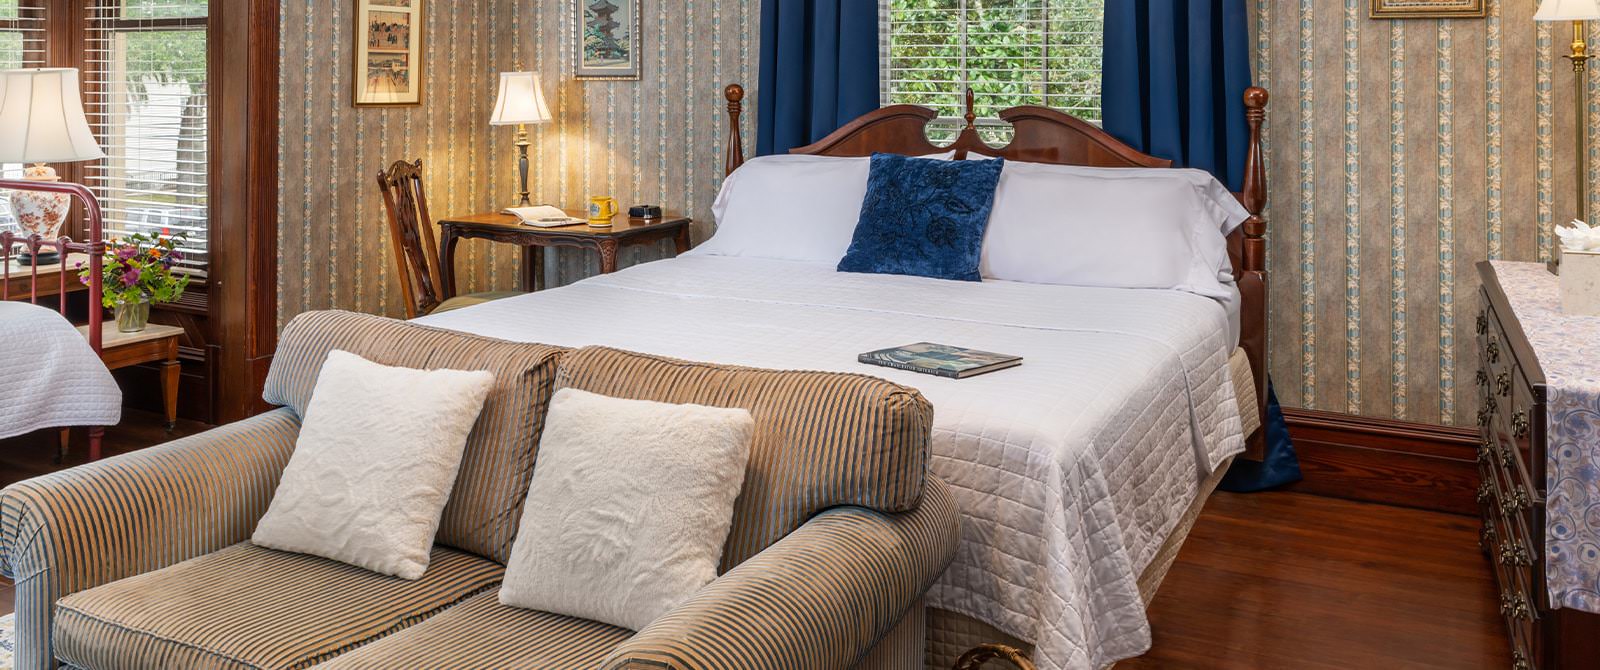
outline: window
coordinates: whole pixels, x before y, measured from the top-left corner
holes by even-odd
[[[86,183],[102,201],[108,236],[153,232],[188,233],[184,264],[192,270],[203,271],[207,262],[209,133],[207,50],[208,0],[90,0],[87,6],[84,75],[86,113],[108,157],[86,167]]]
[[[982,133],[990,143],[1004,143],[1009,129],[996,120],[999,110],[1023,104],[1049,105],[1090,121],[1099,121],[1104,0],[890,0],[883,30],[885,50],[882,96],[883,104],[919,104],[939,111],[942,121],[929,129],[935,139],[952,140],[962,124],[965,89],[973,89]]]
[[[45,58],[45,10],[42,3],[35,0],[0,0],[0,70],[42,66]],[[18,230],[7,196],[0,192],[0,230]],[[0,164],[0,178],[13,179],[21,177],[22,166],[15,164]]]

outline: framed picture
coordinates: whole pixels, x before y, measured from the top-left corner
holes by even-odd
[[[1371,0],[1370,16],[1374,19],[1394,19],[1483,18],[1487,16],[1487,0]]]
[[[356,107],[417,105],[421,103],[423,80],[422,42],[423,38],[424,0],[356,0],[353,87],[353,103]]]
[[[642,73],[640,0],[572,0],[575,4],[575,16],[579,20],[575,75],[577,79],[640,80]]]

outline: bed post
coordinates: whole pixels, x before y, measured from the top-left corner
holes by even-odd
[[[1242,225],[1243,239],[1242,275],[1239,279],[1243,307],[1241,345],[1245,349],[1252,368],[1263,430],[1249,438],[1247,456],[1254,458],[1264,457],[1265,437],[1267,389],[1267,309],[1266,240],[1267,222],[1263,215],[1267,201],[1267,175],[1263,145],[1263,125],[1270,96],[1264,88],[1252,87],[1243,93],[1249,130],[1249,145],[1241,202],[1251,215]]]
[[[729,120],[729,139],[725,162],[725,176],[730,174],[741,166],[745,160],[740,120],[743,112],[743,101],[745,94],[744,88],[738,84],[730,84],[725,90]]]

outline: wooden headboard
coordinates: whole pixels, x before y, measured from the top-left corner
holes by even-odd
[[[882,152],[914,156],[955,151],[958,161],[971,153],[1029,162],[1115,168],[1171,168],[1174,162],[1139,152],[1092,124],[1055,109],[1038,106],[1019,106],[999,112],[999,117],[1015,130],[1011,142],[1003,147],[991,147],[979,137],[973,94],[967,91],[965,124],[953,144],[938,147],[928,139],[927,125],[939,117],[933,109],[912,105],[887,106],[861,116],[814,144],[791,150],[791,154],[860,157]],[[1266,222],[1262,215],[1266,204],[1266,177],[1262,132],[1269,95],[1265,89],[1253,87],[1243,92],[1250,137],[1243,191],[1234,194],[1251,216],[1228,240],[1235,277],[1241,293],[1241,347],[1246,351],[1253,371],[1259,410],[1265,418],[1266,382]],[[740,126],[745,90],[736,83],[725,90],[731,126],[725,170],[730,174],[745,162]],[[1260,432],[1250,437],[1250,454],[1260,456],[1263,441]]]

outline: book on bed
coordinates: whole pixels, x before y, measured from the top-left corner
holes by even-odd
[[[962,379],[1018,366],[1023,362],[1022,357],[1000,354],[931,343],[924,342],[861,354],[857,359],[862,363],[957,379]]]

